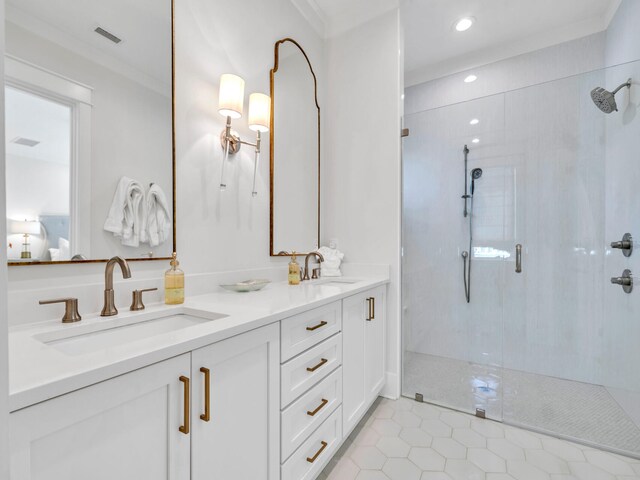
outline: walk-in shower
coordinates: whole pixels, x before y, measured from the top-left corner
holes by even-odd
[[[478,168],[474,168],[471,173],[471,185],[470,194],[467,188],[468,186],[467,178],[468,170],[468,158],[469,150],[466,144],[463,149],[464,159],[464,180],[465,189],[463,197],[465,203],[463,216],[468,218],[468,229],[469,245],[468,250],[462,251],[461,256],[463,260],[463,280],[465,297],[468,304],[470,303],[471,283],[471,269],[473,246],[473,197],[475,189],[475,181],[482,177],[482,169]],[[468,202],[470,202],[470,207],[468,210]]]
[[[630,82],[611,92],[591,92],[595,85],[617,84],[624,78],[640,78],[639,61],[488,96],[421,110],[418,102],[438,102],[426,94],[432,90],[406,90],[404,124],[412,133],[403,140],[403,246],[402,269],[403,352],[402,395],[429,402],[640,458],[640,296],[638,286],[630,293],[610,281],[627,271],[640,272],[640,254],[624,255],[624,250],[612,247],[627,233],[640,239],[640,164],[635,153],[640,150],[640,122],[638,93]],[[464,205],[460,203],[462,159],[460,146],[465,144]],[[613,95],[627,86],[630,95]],[[444,89],[444,78],[432,88]],[[617,109],[620,115],[602,115]]]

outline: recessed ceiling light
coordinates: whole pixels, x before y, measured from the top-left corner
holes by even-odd
[[[470,122],[469,121],[470,125],[477,125],[479,123],[479,119],[475,118],[473,118]]]
[[[455,28],[458,32],[462,32],[467,30],[472,26],[474,22],[474,18],[472,17],[464,17],[466,18],[462,18],[456,22],[455,27]]]
[[[475,75],[468,75],[464,80],[465,83],[469,83],[473,82],[477,80],[477,76]]]
[[[474,138],[472,141],[472,143],[476,144],[480,142],[480,139],[478,138]]]

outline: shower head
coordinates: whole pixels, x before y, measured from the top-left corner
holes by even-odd
[[[625,87],[630,88],[631,86],[631,78],[629,80],[617,87],[612,93],[601,87],[594,88],[591,92],[591,98],[595,105],[603,112],[608,114],[618,110],[614,95],[621,89]]]
[[[471,195],[475,194],[474,193],[475,187],[475,180],[479,179],[482,175],[482,169],[478,168],[476,168],[471,171],[472,182],[471,180]]]

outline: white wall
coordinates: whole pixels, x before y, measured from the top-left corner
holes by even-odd
[[[176,110],[178,167],[178,247],[185,271],[194,273],[276,265],[286,269],[287,259],[270,259],[269,254],[269,135],[263,135],[262,156],[259,168],[257,186],[258,196],[251,197],[253,170],[253,150],[245,145],[230,161],[226,171],[227,190],[222,193],[218,187],[223,153],[218,138],[226,120],[217,113],[218,80],[221,73],[236,73],[246,80],[245,116],[233,125],[243,138],[254,141],[256,135],[247,128],[246,119],[249,92],[269,93],[269,71],[273,66],[275,41],[288,36],[297,40],[306,51],[318,77],[321,112],[325,101],[324,43],[289,0],[232,2],[207,2],[191,0],[176,3]]]
[[[389,289],[388,304],[387,359],[387,383],[385,394],[395,396],[399,391],[399,331],[400,177],[400,118],[401,72],[399,11],[393,10],[347,33],[329,40],[327,44],[327,80],[328,88],[326,116],[331,120],[326,129],[326,153],[324,157],[322,190],[324,209],[321,233],[324,244],[331,238],[338,239],[338,248],[345,253],[345,261],[359,263],[377,263],[390,265],[392,282]]]
[[[7,310],[7,279],[6,252],[3,248],[0,252],[0,478],[7,479],[9,475],[8,436],[8,348],[7,335],[8,331]],[[0,212],[5,210],[5,167],[4,122],[0,122]],[[4,52],[4,10],[5,4],[4,0],[0,0],[0,52]],[[0,89],[0,111],[4,111],[4,89]],[[5,238],[6,222],[0,222],[0,238]],[[4,84],[4,65],[0,61],[0,79]]]
[[[222,154],[219,137],[226,119],[217,113],[218,80],[221,73],[240,74],[246,81],[245,116],[233,125],[245,139],[254,140],[254,134],[247,127],[248,94],[254,91],[269,93],[269,71],[273,65],[273,48],[276,41],[288,36],[299,41],[310,58],[319,81],[319,99],[322,109],[326,82],[324,62],[324,41],[288,0],[232,2],[176,1],[176,79],[177,245],[181,266],[188,275],[275,266],[286,274],[287,259],[272,259],[269,255],[269,150],[268,134],[263,144],[258,181],[258,197],[252,197],[253,151],[245,145],[227,166],[227,190],[221,193],[218,187]],[[10,313],[11,325],[56,318],[58,311],[37,306],[37,299],[63,295],[80,297],[81,313],[98,312],[102,305],[100,286],[103,281],[104,264],[14,267],[9,268]],[[133,281],[116,282],[116,293],[119,304],[127,304],[136,279],[150,285],[161,285],[161,278],[168,265],[163,262],[132,262]],[[321,109],[323,123],[327,114]],[[187,283],[187,295],[193,292]]]

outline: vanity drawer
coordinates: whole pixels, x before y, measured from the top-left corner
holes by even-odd
[[[340,331],[341,329],[341,302],[340,301],[285,319],[281,321],[281,361],[284,362]]]
[[[339,333],[312,348],[281,366],[281,407],[284,408],[342,364],[342,334]]]
[[[317,476],[334,454],[338,448],[342,439],[342,410],[340,405],[336,410],[294,453],[282,466],[281,475],[282,480],[310,480],[316,478]]]
[[[340,367],[283,411],[281,417],[281,455],[282,461],[286,460],[315,429],[340,405],[342,398],[342,368]]]

